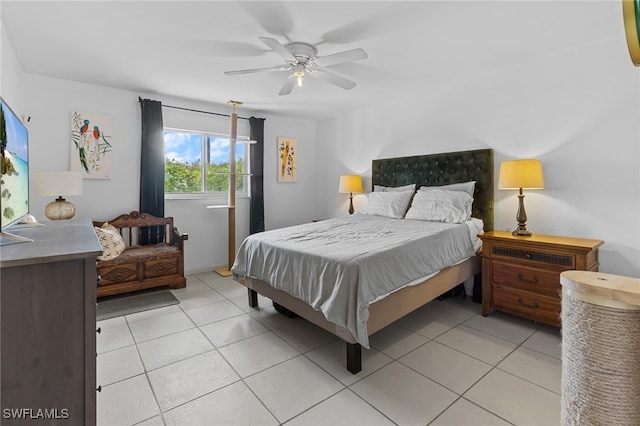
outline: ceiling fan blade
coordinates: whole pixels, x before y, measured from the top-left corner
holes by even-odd
[[[292,91],[296,82],[296,78],[292,73],[285,81],[279,93],[280,96],[289,95]]]
[[[356,83],[352,81],[338,75],[334,73],[330,70],[322,67],[314,67],[309,75],[315,78],[322,80],[340,87],[344,89],[349,90],[355,87]]]
[[[245,10],[248,15],[269,34],[284,37],[293,30],[295,25],[290,10],[290,6],[284,2],[237,2],[239,7]]]
[[[329,55],[321,57],[316,57],[314,60],[315,63],[321,66],[327,66],[334,65],[342,63],[349,62],[366,59],[368,56],[366,52],[363,49],[357,48],[354,49]]]
[[[272,38],[266,37],[259,37],[260,40],[272,50],[277,53],[287,61],[292,61],[297,62],[296,57],[284,47],[281,43],[276,40]]]
[[[363,40],[404,30],[415,26],[424,25],[424,16],[430,16],[432,20],[434,15],[437,11],[432,2],[410,2],[387,2],[391,5],[386,7],[384,2],[379,2],[380,8],[370,13],[363,13],[362,17],[334,29],[322,35],[322,41],[330,43],[339,44],[358,42]],[[402,25],[398,25],[397,22],[402,22]]]
[[[237,75],[242,74],[255,73],[269,71],[284,71],[289,70],[292,68],[289,66],[279,66],[275,67],[260,68],[252,69],[239,70],[229,71],[225,71],[224,74],[227,75]]]

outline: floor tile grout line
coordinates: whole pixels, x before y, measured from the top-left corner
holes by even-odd
[[[164,413],[178,407],[173,407],[169,410],[163,411],[159,404],[156,392],[151,383],[148,373],[167,366],[190,359],[209,352],[216,351],[234,372],[237,376],[238,380],[231,383],[206,394],[201,395],[180,405],[183,405],[230,385],[237,382],[242,381],[247,388],[251,391],[258,400],[273,417],[280,423],[278,419],[257,395],[253,391],[244,380],[244,379],[222,353],[218,351],[218,347],[212,342],[200,328],[211,323],[196,325],[192,318],[188,316],[182,307],[179,306],[182,312],[187,316],[194,326],[186,330],[182,330],[177,332],[140,342],[136,341],[136,340],[131,329],[131,324],[124,314],[123,317],[130,335],[132,335],[133,345],[128,345],[124,347],[134,346],[143,368],[143,372],[139,374],[118,381],[110,384],[110,385],[143,375],[143,373],[152,392],[158,410],[164,424],[166,424],[163,414]],[[196,328],[205,338],[212,345],[212,349],[199,354],[194,355],[157,368],[157,369],[148,370],[139,352],[138,344],[142,344],[146,342],[177,334],[191,329]],[[298,356],[304,356],[298,349],[294,347],[280,336],[275,333],[272,333],[282,340],[286,344],[293,347],[299,354],[282,362],[285,362]],[[256,374],[283,363],[279,363],[255,373]],[[268,328],[262,334],[272,330]],[[229,299],[222,295],[227,301]],[[153,415],[149,419],[154,417],[157,415]],[[249,313],[243,312],[244,315]],[[142,421],[149,420],[147,419],[143,419]],[[216,291],[213,288],[212,291]]]
[[[462,354],[489,365],[493,366],[493,365],[475,356],[466,353],[456,348],[450,346],[442,342],[435,340],[439,337],[455,328],[459,326],[464,326],[472,329],[473,330],[481,333],[498,339],[510,344],[516,345],[516,347],[505,356],[496,363],[496,366],[523,344],[524,342],[518,344],[501,338],[490,334],[480,330],[474,329],[463,324],[459,324],[455,327],[454,327],[446,332],[442,333],[435,338],[433,340],[442,345],[448,348],[456,351]]]
[[[363,380],[367,377],[385,367],[388,363],[378,368],[377,368],[356,380],[355,382],[349,385],[345,385],[342,381],[328,370],[311,358],[307,355],[310,351],[302,355],[304,356],[315,365],[317,366],[330,376],[348,388]],[[313,350],[314,351],[328,346],[334,344],[335,340],[328,343]],[[343,366],[346,371],[346,364]]]
[[[154,337],[153,338],[140,341],[137,340],[132,330],[130,328],[130,332],[132,337],[135,344],[140,344],[148,342],[179,333],[190,330],[197,327],[189,317],[187,315],[187,318],[192,322],[193,326],[188,328],[172,332],[158,336]],[[154,318],[149,318],[152,319]]]
[[[491,364],[470,354],[466,353],[459,349],[449,346],[446,344],[436,340],[438,338],[454,329],[463,324],[461,323],[439,334],[433,338],[419,346],[418,348],[413,349],[402,356],[404,356],[431,342],[437,343],[449,349],[457,352],[461,354],[488,365],[491,366]],[[514,344],[503,339],[499,339],[509,343]],[[483,333],[486,334],[488,333]]]
[[[308,353],[329,345],[334,343],[337,340],[333,340],[322,345],[304,352],[301,351],[284,339],[284,338],[274,331],[281,326],[274,329],[267,329],[264,333],[271,332],[279,338],[285,343],[294,348],[299,353],[296,356],[282,361],[257,372],[253,373],[249,376],[243,377],[238,373],[242,380],[260,402],[274,417],[280,424],[283,424],[278,418],[267,406],[245,381],[245,379],[254,376],[270,369],[299,357],[303,357],[314,364],[329,376],[342,385],[342,389],[331,395],[300,413],[293,417],[294,418],[298,416],[346,389],[350,390],[348,386],[343,383],[336,377],[320,365],[306,355]],[[241,340],[241,341],[256,336],[251,336]],[[358,380],[359,381],[368,376],[368,375]],[[287,419],[285,423],[291,420],[291,419]],[[245,313],[252,318],[248,313]]]
[[[466,401],[479,407],[483,410],[488,412],[502,419],[501,417],[484,407],[479,406],[475,403],[467,399],[464,395],[479,382],[489,374],[495,370],[498,370],[512,376],[525,381],[535,386],[553,393],[555,392],[541,385],[530,381],[503,369],[498,366],[516,351],[522,347],[534,352],[556,359],[558,358],[538,350],[524,346],[525,343],[537,332],[541,330],[543,326],[539,325],[528,337],[521,342],[517,343],[504,339],[501,337],[473,327],[463,323],[480,314],[477,314],[464,321],[458,322],[454,326],[432,338],[422,335],[416,331],[403,326],[399,326],[406,329],[411,333],[414,333],[426,338],[428,340],[404,354],[399,356],[393,357],[388,355],[384,352],[373,347],[373,349],[392,359],[391,363],[398,362],[411,370],[433,382],[451,391],[458,396],[454,402],[447,407],[433,419],[435,420],[450,408],[454,404],[461,399]],[[448,388],[445,386],[415,370],[399,361],[402,357],[414,351],[444,334],[459,326],[460,325],[464,325],[469,328],[516,345],[515,348],[508,353],[499,361],[494,365],[478,359],[481,362],[490,366],[490,369],[470,386],[461,394]],[[236,315],[228,318],[222,319],[209,323],[198,325],[189,317],[190,320],[198,330],[207,340],[213,347],[213,349],[204,352],[204,353],[216,350],[230,366],[240,379],[215,390],[199,396],[198,397],[186,402],[182,405],[186,404],[211,393],[224,388],[239,381],[243,382],[244,385],[248,387],[251,392],[272,416],[281,424],[282,424],[275,415],[245,382],[245,379],[295,358],[302,356],[309,360],[319,367],[323,371],[331,377],[338,381],[343,388],[327,397],[293,417],[295,418],[310,410],[315,407],[346,389],[358,396],[361,400],[363,398],[351,389],[351,387],[375,372],[389,365],[388,363],[371,372],[349,385],[344,384],[321,366],[317,364],[307,356],[308,353],[334,343],[335,340],[303,352],[290,343],[276,332],[273,331],[280,327],[271,328],[270,326],[251,316],[249,312],[243,310],[243,313],[249,315],[249,317],[257,321],[262,325],[266,327],[266,330],[257,334],[258,335],[266,333],[268,331],[272,332],[286,343],[294,348],[299,354],[295,356],[279,363],[254,373],[246,378],[241,377],[225,357],[217,350],[219,349],[208,337],[201,328],[207,325],[242,315],[243,314]],[[164,413],[165,413],[178,407],[174,407],[167,411],[163,412],[159,405],[155,391],[151,385],[147,373],[150,371],[155,371],[155,369],[148,371],[140,354],[138,345],[153,340],[168,336],[167,335],[141,342],[137,342],[134,337],[133,341],[133,345],[136,346],[136,351],[143,365],[144,373],[140,373],[146,375],[147,381],[152,390],[156,403],[160,412],[161,419],[165,424]],[[131,329],[131,325],[128,320],[124,318],[128,330],[133,338],[133,333]],[[381,412],[375,407],[363,399],[364,402],[366,403],[383,416],[388,419],[388,417]],[[180,362],[202,354],[200,353],[174,362]],[[237,304],[223,294],[222,297],[237,306]],[[454,348],[449,348],[467,356],[472,356]],[[170,335],[177,334],[188,330],[183,330],[173,333],[168,334]],[[117,348],[103,353],[107,353],[122,348]],[[256,336],[256,335],[239,340],[241,341]],[[448,348],[448,346],[440,342],[436,342]],[[180,307],[181,312],[186,313],[182,307]],[[136,377],[140,375],[136,375],[131,377]],[[112,383],[113,384],[120,382],[120,381]],[[393,422],[390,418],[389,420]],[[291,419],[286,420],[290,421]]]
[[[404,356],[414,351],[432,341],[442,345],[461,354],[477,360],[489,366],[489,370],[475,381],[461,394],[453,390],[407,365],[400,361],[401,357],[394,360],[404,366],[450,391],[458,396],[457,400],[464,397],[464,395],[484,378],[493,371],[497,369],[505,373],[532,384],[555,394],[557,393],[538,384],[532,382],[517,375],[504,370],[498,367],[501,363],[520,348],[534,334],[542,328],[541,324],[524,340],[518,344],[511,342],[500,337],[472,327],[464,324],[468,319],[443,332],[429,341],[424,343],[408,352]],[[435,339],[459,326],[463,325],[474,330],[491,336],[512,344],[517,346],[508,353],[499,361],[494,365],[490,364],[471,355],[463,352],[455,348],[452,348],[443,343],[436,341]],[[480,407],[484,410],[500,418],[500,416],[484,407]],[[445,408],[438,416],[442,415],[446,410]]]
[[[149,371],[145,370],[144,374],[146,375],[155,398],[160,412],[163,418],[163,421],[166,425],[166,421],[164,419],[164,413],[172,410],[178,407],[194,401],[204,396],[212,393],[238,382],[242,380],[241,376],[218,349],[216,347],[207,337],[201,330],[199,330],[202,335],[212,344],[213,348],[210,350],[194,355],[188,357]],[[167,410],[162,410],[156,396],[155,390],[152,385],[149,378],[148,373],[155,371],[161,368],[167,367],[174,364],[185,361],[210,352],[215,352],[219,353],[218,354],[224,361],[232,370],[237,375],[238,379],[230,383],[212,391],[211,391],[180,404]],[[196,326],[195,328],[200,328]]]
[[[535,328],[529,335],[527,335],[525,339],[520,342],[518,342],[506,339],[505,338],[493,333],[488,332],[479,328],[473,326],[469,324],[466,324],[466,320],[465,323],[459,324],[472,329],[481,332],[482,332],[488,335],[499,338],[508,342],[515,344],[520,344],[529,339],[538,329],[539,328]]]
[[[421,372],[399,360],[394,360],[403,366],[411,370],[417,374],[433,382],[451,392],[455,394],[459,397],[461,396],[472,387],[483,377],[490,371],[492,370],[492,368],[479,379],[474,382],[461,393],[457,391],[438,381],[433,378],[427,376]],[[491,367],[491,365],[487,364],[488,365]]]
[[[499,370],[503,372],[519,379],[524,380],[518,376],[509,372],[507,372],[497,367],[499,364],[506,359],[512,354],[517,351],[517,350],[524,342],[520,343],[522,344],[516,346],[515,348],[502,358],[499,362],[492,366],[492,368],[484,374],[463,392],[460,396],[464,398],[467,393],[488,375],[495,370]],[[486,411],[502,419],[502,417],[490,410],[486,407],[481,407]],[[546,389],[538,385],[535,385],[542,388],[546,390]],[[470,403],[474,401],[469,400]],[[528,383],[532,383],[526,380]]]
[[[279,425],[283,424],[282,423],[271,409],[262,400],[256,393],[253,388],[250,387],[248,383],[246,383],[245,378],[241,377],[241,381],[243,384],[256,399],[267,411],[274,418],[278,424]]]
[[[336,395],[340,392],[347,388],[344,384],[332,376],[331,377],[343,386],[343,388],[319,402],[304,410],[293,417],[284,421],[285,422],[280,421],[278,417],[269,409],[266,403],[262,401],[262,400],[246,382],[244,383],[254,395],[267,410],[271,413],[280,426],[288,422],[306,412],[321,403]],[[292,360],[299,357],[305,357],[304,354],[299,354],[299,355],[281,362],[265,369],[260,371],[262,372],[272,368],[276,366]],[[260,373],[261,372],[256,373],[241,379],[243,382],[248,378]]]
[[[519,379],[529,383],[544,390],[551,392],[561,397],[561,393],[555,391],[544,386],[534,382],[526,378],[522,377],[517,374],[508,371],[501,368],[500,369],[498,365],[496,365],[495,369],[515,377]]]
[[[283,342],[284,343],[294,349],[297,353],[295,356],[279,362],[269,367],[256,371],[245,377],[238,373],[239,377],[244,378],[242,379],[247,378],[255,375],[265,371],[271,368],[284,363],[299,356],[303,356],[303,354],[279,336],[277,334],[273,333],[276,337],[280,338]],[[231,362],[227,360],[226,356],[224,360],[228,362],[227,363],[231,364]],[[224,358],[224,354],[221,353],[221,354]],[[267,333],[262,333],[265,334]],[[234,370],[235,372],[235,367]]]
[[[450,404],[443,409],[439,414],[426,424],[428,426],[432,424],[447,411],[457,402],[461,399],[463,399],[464,398],[460,395],[456,393],[457,398]]]
[[[156,394],[146,370],[144,363],[141,356],[136,342],[131,329],[130,325],[125,316],[125,321],[133,339],[136,352],[141,363],[143,367],[143,373],[149,387],[153,396],[159,414],[161,415],[162,411],[161,407]],[[164,423],[164,418],[163,421]]]
[[[500,419],[506,423],[510,425],[515,425],[515,424],[494,413],[490,411],[485,407],[481,406],[470,400],[466,398],[462,395],[458,395],[458,398],[452,403],[436,417],[427,424],[427,426],[432,424],[448,410],[459,401],[462,400],[474,405],[480,409]]]
[[[360,380],[359,381],[351,385],[346,388],[355,395],[361,400],[371,407],[394,424],[397,425],[397,423],[390,418],[384,413],[370,403],[361,396],[358,393],[351,389],[351,386],[352,386],[359,382]],[[370,374],[364,377],[367,377],[374,373]],[[378,369],[379,370],[374,370],[376,371],[380,370]]]
[[[164,411],[160,410],[163,417],[163,421],[166,423],[164,419],[165,414],[178,409],[186,405],[219,391],[244,381],[239,376],[238,380],[231,382],[211,391],[207,392],[192,399],[181,403]]]

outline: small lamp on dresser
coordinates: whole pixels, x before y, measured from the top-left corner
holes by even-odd
[[[341,175],[339,183],[339,193],[349,193],[350,204],[349,205],[349,214],[354,214],[353,199],[353,192],[357,193],[362,192],[362,181],[361,176],[357,175]]]
[[[48,204],[45,208],[45,216],[51,220],[64,220],[73,218],[75,214],[75,206],[70,202],[64,199],[63,196],[68,196],[81,195],[83,187],[82,173],[75,171],[47,171],[37,173],[37,193],[41,196],[57,196],[58,198]]]
[[[499,182],[499,189],[519,189],[518,200],[518,208],[516,218],[518,223],[517,228],[511,233],[515,235],[531,236],[532,232],[526,229],[526,225],[527,217],[524,205],[524,198],[523,189],[544,189],[544,182],[542,168],[540,160],[534,159],[523,159],[519,160],[511,160],[502,162],[500,167]]]

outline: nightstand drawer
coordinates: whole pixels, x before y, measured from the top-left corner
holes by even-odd
[[[515,247],[509,247],[498,245],[493,245],[491,248],[491,257],[495,259],[503,259],[506,261],[510,261],[519,260],[529,262],[534,262],[541,265],[560,267],[566,269],[576,269],[576,264],[575,255],[571,254],[564,254],[541,251]]]
[[[544,270],[522,266],[506,264],[495,261],[492,266],[492,272],[491,283],[514,288],[546,295],[557,298],[559,297],[561,288],[559,278],[560,272]]]
[[[560,319],[561,303],[559,299],[506,287],[494,286],[493,299],[494,307],[499,310],[554,326],[560,326]]]

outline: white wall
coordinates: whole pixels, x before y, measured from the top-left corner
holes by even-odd
[[[24,103],[21,97],[22,87],[22,70],[12,45],[9,40],[4,25],[0,25],[0,95],[11,107],[14,112],[20,117],[22,116]]]
[[[601,271],[640,278],[640,72],[630,62],[623,36],[600,44],[443,88],[437,92],[424,93],[352,112],[342,117],[318,123],[318,166],[322,193],[327,202],[317,207],[326,216],[345,214],[348,196],[337,193],[337,178],[342,173],[357,173],[365,176],[365,187],[370,188],[371,159],[492,147],[495,151],[496,188],[500,161],[513,158],[541,158],[545,177],[545,190],[525,192],[529,229],[537,233],[600,239],[606,241],[601,250]],[[496,190],[495,229],[514,229],[517,204],[516,191]],[[366,194],[354,196],[356,209],[366,203]]]
[[[316,161],[317,150],[323,149],[316,144],[316,123],[303,120],[272,116],[268,116],[265,126],[264,169],[265,215],[265,228],[271,229],[308,222],[316,217],[316,211],[315,204],[318,182],[316,171],[319,167]],[[277,183],[277,136],[293,138],[297,139],[297,181],[293,183]]]
[[[2,25],[2,59],[0,80],[2,84],[2,95],[18,114],[31,117],[28,126],[30,142],[30,179],[34,183],[37,171],[54,170],[68,170],[70,166],[70,115],[73,110],[110,115],[113,121],[113,178],[106,180],[84,179],[83,195],[67,197],[76,207],[76,217],[107,220],[139,208],[140,148],[141,126],[139,96],[157,100],[166,104],[225,114],[230,114],[230,106],[198,102],[153,94],[136,93],[24,73]],[[315,177],[316,126],[314,122],[264,114],[242,106],[237,108],[238,116],[247,117],[252,115],[265,118],[264,179],[265,203],[265,224],[267,229],[306,222],[315,217],[314,193]],[[186,244],[185,269],[188,273],[210,270],[214,267],[227,264],[227,210],[207,209],[208,205],[225,204],[226,198],[195,200],[166,200],[165,215],[173,217],[180,231],[190,235]],[[228,118],[163,108],[164,125],[181,128],[228,133],[231,124]],[[279,135],[298,139],[298,183],[285,184],[276,182],[276,143]],[[249,199],[237,199],[236,220],[236,244],[240,244],[249,231]],[[44,221],[44,207],[53,199],[37,196],[34,185],[30,186],[30,209],[39,221]],[[239,133],[249,135],[248,121],[239,119]]]

